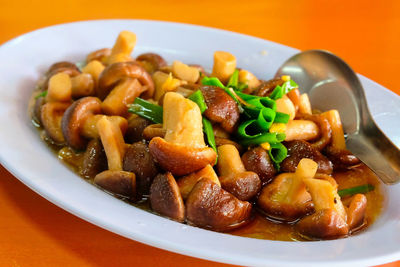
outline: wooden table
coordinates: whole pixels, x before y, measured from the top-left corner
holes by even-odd
[[[81,1],[77,0],[63,1],[18,1],[0,0],[0,43],[32,30],[55,24],[82,20],[116,18],[132,18],[163,20],[203,25],[239,32],[263,38],[301,49],[317,48],[330,50],[346,60],[356,71],[400,94],[399,78],[400,56],[400,1],[395,0],[377,1],[314,1],[310,0],[284,1],[279,0],[233,1],[179,1],[175,0],[165,1],[156,0],[143,2],[123,0],[105,1]],[[84,221],[55,206],[26,187],[0,165],[0,209],[2,214],[0,220],[0,266],[112,266],[121,265],[144,266],[218,266],[219,264],[171,253],[123,238]],[[385,266],[400,266],[400,261]]]

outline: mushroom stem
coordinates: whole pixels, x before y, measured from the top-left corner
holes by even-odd
[[[241,160],[239,153],[235,146],[231,145],[223,145],[218,147],[218,153],[219,157],[218,162],[218,171],[220,176],[226,176],[231,174],[232,173],[236,173],[245,172],[246,170],[242,161]]]
[[[166,131],[165,138],[164,138],[166,142],[174,143],[179,145],[192,147],[196,148],[205,147],[204,137],[202,127],[202,116],[199,107],[192,101],[183,97],[182,95],[176,93],[170,92],[166,94],[164,99],[163,126]]]
[[[109,170],[115,170],[117,171],[122,170],[123,159],[125,152],[125,144],[122,133],[120,128],[113,124],[108,118],[104,116],[97,123],[97,127],[107,158]]]
[[[99,132],[97,126],[97,122],[103,117],[105,117],[105,115],[92,115],[94,116],[90,116],[85,120],[81,129],[81,133],[84,137],[92,139],[93,138],[98,138],[99,136]],[[108,119],[115,125],[119,128],[120,128],[123,135],[126,131],[128,126],[128,122],[127,121],[124,117],[118,116],[108,116]]]
[[[71,101],[71,93],[72,91],[71,80],[68,74],[64,73],[58,73],[54,75],[49,79],[48,88],[48,92],[46,97],[46,101],[49,102],[67,102]]]

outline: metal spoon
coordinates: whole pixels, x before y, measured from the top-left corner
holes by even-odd
[[[365,95],[364,90],[358,78],[354,72],[343,60],[329,52],[321,50],[309,50],[297,54],[288,59],[280,68],[277,72],[276,76],[289,75],[298,83],[300,91],[308,94],[313,107],[323,111],[331,109],[337,109],[341,116],[344,131],[347,136],[346,141],[346,145],[348,149],[371,169],[375,172],[382,181],[387,184],[393,184],[400,181],[400,150],[381,130],[376,124],[372,117],[368,108]]]

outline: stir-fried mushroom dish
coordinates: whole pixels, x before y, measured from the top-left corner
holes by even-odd
[[[52,65],[40,81],[32,96],[31,107],[32,120],[43,138],[56,152],[59,158],[70,166],[82,177],[108,192],[134,205],[179,222],[216,231],[257,238],[277,240],[316,240],[346,237],[371,224],[379,213],[383,198],[377,178],[369,169],[347,150],[340,117],[337,110],[320,111],[313,110],[307,94],[301,94],[297,85],[288,75],[268,80],[261,80],[248,70],[237,67],[235,55],[218,50],[214,54],[214,63],[210,71],[202,66],[179,61],[166,62],[162,56],[154,53],[144,53],[133,59],[131,55],[136,44],[136,34],[123,30],[119,35],[113,47],[101,49],[88,54],[84,63],[59,62]]]

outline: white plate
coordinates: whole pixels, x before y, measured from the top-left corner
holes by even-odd
[[[198,63],[211,68],[213,51],[226,50],[237,56],[238,65],[253,72],[259,77],[267,79],[271,78],[279,65],[298,50],[252,37],[215,29],[181,24],[135,20],[110,20],[106,21],[90,21],[67,24],[41,29],[21,36],[5,44],[0,47],[0,126],[0,155],[1,163],[20,180],[45,198],[66,210],[92,223],[131,239],[164,249],[196,257],[222,262],[245,265],[285,265],[289,266],[334,265],[373,265],[400,259],[400,185],[387,187],[387,201],[382,215],[372,226],[362,233],[349,238],[331,241],[309,242],[285,242],[251,239],[213,232],[177,223],[131,206],[105,193],[81,179],[61,163],[57,158],[39,138],[27,115],[27,103],[36,81],[52,63],[63,60],[74,61],[81,61],[88,52],[105,47],[111,47],[120,30],[129,30],[137,33],[138,41],[134,54],[151,51],[159,53],[169,61],[176,59],[189,63]],[[365,87],[371,110],[378,123],[389,136],[399,145],[400,141],[400,98],[385,88],[361,76],[361,81]]]

